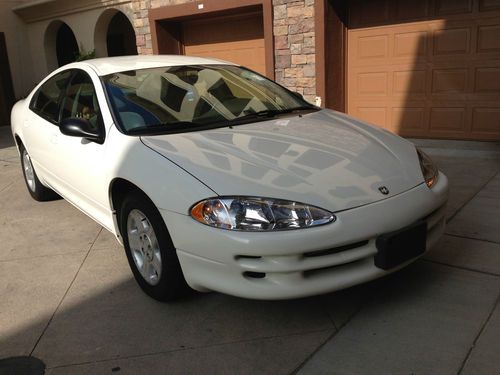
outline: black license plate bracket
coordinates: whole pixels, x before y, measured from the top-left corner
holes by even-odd
[[[380,235],[376,241],[377,253],[374,258],[375,266],[384,270],[389,270],[414,258],[422,254],[426,251],[427,230],[427,223],[422,220],[396,231]]]

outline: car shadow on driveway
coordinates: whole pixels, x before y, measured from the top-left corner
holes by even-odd
[[[90,252],[73,283],[64,296],[55,315],[38,315],[20,329],[4,337],[0,349],[1,356],[24,355],[31,354],[45,362],[48,368],[47,374],[64,374],[69,372],[80,374],[104,373],[119,368],[122,373],[179,373],[204,374],[208,368],[211,373],[252,374],[258,373],[289,374],[298,368],[336,333],[346,330],[349,336],[351,323],[341,328],[353,318],[356,335],[349,337],[342,335],[339,339],[354,343],[361,349],[366,349],[377,335],[392,335],[390,346],[398,347],[398,340],[416,342],[412,355],[433,356],[436,350],[419,344],[429,334],[428,330],[419,331],[427,326],[440,331],[442,309],[453,309],[455,304],[463,302],[447,296],[450,291],[446,286],[456,278],[441,267],[421,261],[386,278],[331,294],[303,299],[280,301],[259,301],[242,299],[215,293],[204,294],[195,293],[182,300],[172,303],[160,303],[144,295],[129,274],[124,254],[120,251],[96,250]],[[453,329],[466,332],[458,338],[469,339],[469,315],[445,324],[446,332],[434,332],[445,335],[446,344],[452,344]],[[469,306],[490,301],[488,292],[483,298],[470,296]],[[364,322],[374,319],[383,326],[362,328]],[[393,360],[406,348],[384,354]],[[356,314],[360,311],[364,320],[360,322]],[[18,347],[15,354],[9,348]]]
[[[48,373],[102,373],[119,366],[128,373],[205,373],[208,367],[212,373],[291,373],[360,309],[374,285],[368,284],[337,293],[304,299],[281,301],[259,301],[237,298],[215,293],[194,293],[182,300],[172,303],[160,303],[146,296],[139,288],[130,275],[123,251],[93,250],[89,254],[68,291],[59,290],[62,301],[53,317],[48,309],[45,314],[38,314],[29,319],[28,311],[18,311],[19,315],[27,315],[25,320],[16,324],[20,328],[4,336],[0,345],[0,356],[32,355],[44,361],[49,369]],[[37,280],[32,280],[23,285],[26,289]],[[21,287],[16,294],[24,295]],[[67,366],[75,366],[70,372]]]
[[[11,147],[15,145],[15,143],[10,130],[10,126],[0,126],[0,150],[6,148]]]

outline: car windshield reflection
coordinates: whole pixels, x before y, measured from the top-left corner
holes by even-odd
[[[318,109],[297,95],[256,73],[240,67],[224,65],[193,65],[134,70],[116,73],[102,77],[119,127],[127,134],[179,133],[266,120],[269,118],[300,111],[314,111]]]

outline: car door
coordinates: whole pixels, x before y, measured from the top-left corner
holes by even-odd
[[[58,127],[59,121],[60,101],[64,92],[69,79],[73,73],[71,69],[56,74],[48,79],[40,86],[31,99],[28,113],[23,124],[23,134],[24,142],[38,176],[44,184],[48,185],[58,192],[58,179],[53,168],[55,145],[60,132]]]
[[[99,79],[95,73],[79,69],[74,69],[60,103],[60,122],[70,119],[83,119],[89,122],[93,128],[99,131],[103,137],[103,142],[95,142],[79,137],[63,135],[60,131],[54,143],[56,151],[53,156],[54,173],[58,176],[60,193],[68,200],[104,226],[109,229],[113,229],[112,214],[110,209],[108,189],[109,185],[108,170],[108,160],[106,156],[106,133],[105,118],[110,125],[111,123],[109,112],[103,115],[102,107],[107,111],[107,106]]]

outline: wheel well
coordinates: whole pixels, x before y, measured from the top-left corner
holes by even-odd
[[[121,206],[123,201],[128,194],[132,191],[137,191],[145,195],[146,195],[141,189],[134,184],[127,180],[121,178],[117,178],[112,181],[110,188],[110,198],[113,210],[118,212]]]
[[[14,138],[18,149],[19,149],[24,146],[19,136],[16,134]]]
[[[119,220],[120,216],[120,210],[123,201],[128,194],[133,191],[139,192],[149,199],[146,193],[137,186],[129,181],[121,178],[116,178],[111,183],[109,192],[110,196],[110,201],[112,208],[115,212],[116,223],[119,234],[121,230]]]

